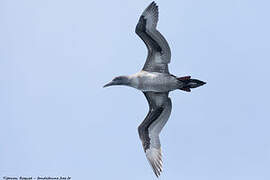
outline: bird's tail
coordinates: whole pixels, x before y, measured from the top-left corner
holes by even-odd
[[[185,77],[180,77],[176,78],[182,83],[179,84],[181,84],[179,88],[179,89],[184,91],[189,92],[191,91],[191,88],[196,88],[205,84],[207,83],[196,79],[191,79],[191,76],[183,76]]]

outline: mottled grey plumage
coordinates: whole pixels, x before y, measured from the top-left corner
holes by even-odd
[[[168,63],[170,63],[171,55],[170,49],[168,44],[164,37],[161,34],[156,28],[158,20],[158,7],[155,2],[152,2],[144,11],[140,17],[140,18],[135,31],[138,36],[143,40],[146,45],[148,49],[148,54],[146,62],[143,68],[143,70],[152,72],[169,73],[168,67]]]
[[[159,134],[166,123],[167,122],[171,112],[172,106],[170,98],[168,96],[168,91],[167,93],[163,92],[164,93],[156,92],[144,92],[144,94],[148,102],[149,106],[149,111],[146,117],[143,122],[142,122],[138,128],[139,135],[141,140],[143,144],[144,151],[145,151],[147,158],[154,172],[157,177],[159,176],[162,170],[162,160],[161,147],[159,138]]]
[[[172,105],[170,98],[168,96],[169,92],[178,89],[189,92],[191,88],[195,88],[204,85],[205,82],[195,79],[190,79],[190,76],[181,77],[179,78],[169,73],[168,67],[168,63],[170,63],[171,55],[170,49],[168,44],[164,37],[159,32],[156,28],[158,20],[158,7],[154,1],[143,12],[136,27],[136,34],[143,40],[147,47],[148,51],[148,55],[142,71],[132,75],[126,76],[120,76],[115,78],[103,87],[115,85],[126,85],[137,89],[143,92],[149,104],[149,111],[146,117],[138,128],[139,135],[147,158],[156,176],[158,177],[162,171],[162,162],[161,147],[159,138],[159,134],[166,123],[171,113]]]

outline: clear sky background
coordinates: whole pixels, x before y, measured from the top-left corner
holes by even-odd
[[[156,179],[146,159],[136,129],[148,112],[148,104],[142,93],[134,89],[126,87],[114,87],[105,89],[101,87],[115,76],[135,73],[141,69],[145,61],[147,51],[144,44],[135,33],[135,27],[141,13],[151,1],[145,0],[134,1],[128,0],[100,1],[86,0],[0,0],[0,110],[0,176],[70,176],[75,180],[89,179],[94,180],[120,179],[137,180]],[[270,117],[269,113],[270,99],[269,71],[270,63],[270,2],[266,0],[225,0],[221,1],[209,0],[183,0],[173,1],[157,0],[160,12],[158,28],[169,42],[172,53],[172,60],[170,64],[170,72],[178,76],[189,75],[207,82],[205,86],[195,89],[190,93],[175,91],[170,94],[173,105],[172,114],[161,134],[164,162],[164,171],[159,179],[208,180],[270,180]]]

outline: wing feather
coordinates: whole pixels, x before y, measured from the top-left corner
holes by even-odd
[[[170,63],[171,55],[170,47],[169,46],[166,40],[162,35],[156,28],[158,20],[158,7],[155,2],[152,2],[144,11],[140,17],[139,21],[137,24],[135,32],[142,39],[146,45],[148,49],[148,54],[147,59],[144,65],[143,70],[152,72],[169,73],[168,67],[168,63]]]
[[[146,156],[156,176],[158,177],[162,171],[162,156],[159,135],[162,129],[165,125],[170,115],[172,107],[170,98],[168,97],[168,93],[144,92],[146,93],[144,93],[148,101],[149,107],[149,111],[145,119],[140,125],[138,128],[140,139],[141,139]]]

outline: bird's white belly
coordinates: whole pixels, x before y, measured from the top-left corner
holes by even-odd
[[[176,78],[168,74],[159,73],[155,72],[150,72],[142,71],[140,72],[135,74],[131,76],[132,80],[132,87],[133,87],[142,91],[147,92],[145,91],[162,92],[168,92],[177,89],[177,85],[178,86]]]

